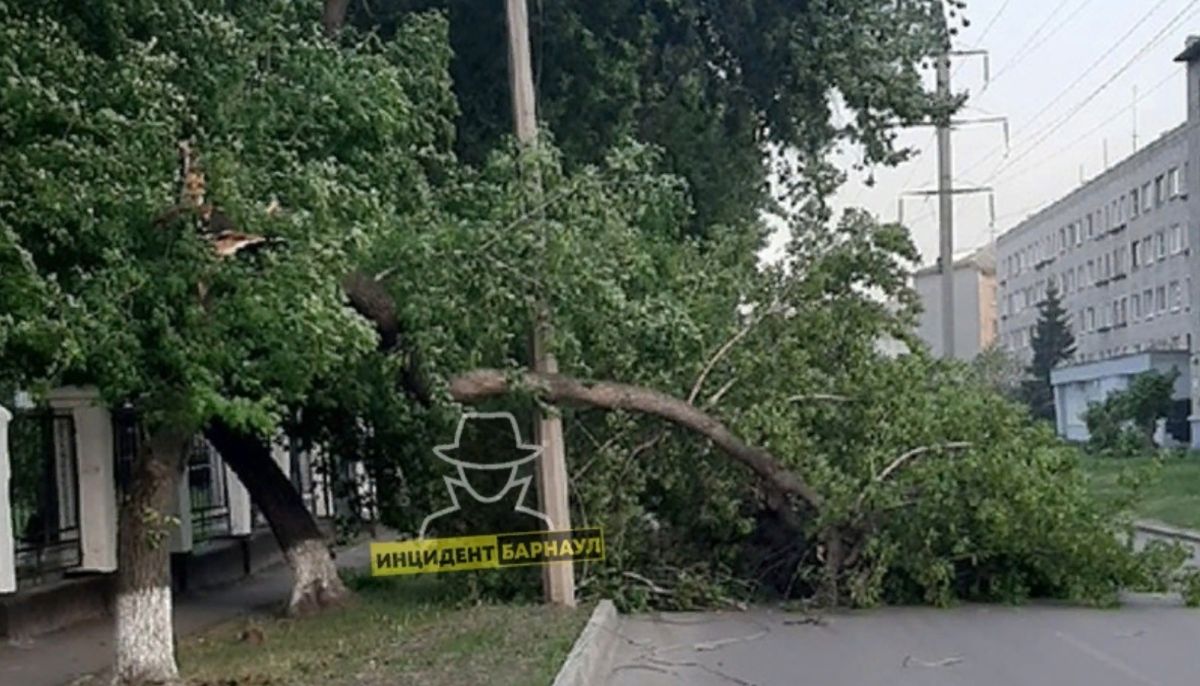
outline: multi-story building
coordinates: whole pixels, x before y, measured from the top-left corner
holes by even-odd
[[[1176,353],[1183,379],[1178,387],[1185,398],[1191,383],[1187,361],[1192,350],[1196,318],[1192,316],[1193,288],[1200,265],[1194,254],[1200,224],[1196,203],[1200,150],[1200,43],[1193,38],[1177,60],[1187,63],[1188,102],[1187,121],[1022,222],[996,240],[1000,345],[1029,360],[1031,339],[1038,317],[1038,306],[1052,285],[1060,292],[1077,343],[1069,373],[1061,370],[1055,376],[1064,386],[1056,389],[1059,432],[1078,439],[1086,403],[1098,401],[1147,366],[1145,353]]]
[[[994,253],[990,246],[975,251],[964,257],[955,260],[953,280],[955,317],[954,326],[954,358],[969,361],[995,340],[997,333],[996,302],[997,294]],[[941,297],[941,274],[938,266],[934,265],[918,270],[914,275],[914,287],[921,300],[923,308],[918,327],[918,334],[928,345],[935,356],[943,356],[943,343]]]
[[[1189,170],[1186,126],[1180,126],[1063,198],[1017,225],[997,240],[1001,344],[1028,358],[1032,333],[1038,317],[1038,306],[1051,286],[1056,287],[1070,316],[1076,339],[1076,362],[1089,362],[1147,350],[1188,350],[1191,329],[1188,315],[1190,283],[1189,214],[1185,184]]]

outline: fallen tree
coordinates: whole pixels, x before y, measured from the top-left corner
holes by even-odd
[[[773,491],[784,496],[798,496],[811,510],[818,511],[823,503],[823,497],[800,477],[785,468],[777,458],[767,451],[747,444],[735,435],[719,420],[688,402],[654,390],[626,384],[609,382],[584,382],[564,375],[522,371],[516,382],[502,371],[493,369],[478,369],[453,378],[448,390],[454,400],[468,404],[520,390],[532,392],[551,403],[579,404],[610,410],[630,410],[649,414],[666,420],[680,427],[697,433],[710,440],[733,459],[749,468]]]
[[[342,602],[350,595],[340,578],[325,536],[297,490],[273,459],[267,442],[256,434],[237,430],[224,421],[216,420],[205,429],[204,434],[248,490],[252,500],[265,517],[293,574],[293,586],[286,608],[288,615],[307,615]]]
[[[340,605],[350,593],[339,577],[328,542],[318,523],[291,482],[273,459],[268,441],[251,431],[241,430],[218,418],[206,427],[204,434],[239,478],[266,519],[293,574],[293,588],[285,609],[288,615],[308,615],[328,607]],[[407,360],[397,384],[409,397],[422,404],[429,404],[429,394],[420,376],[415,354],[404,350],[394,301],[376,279],[356,270],[342,279],[342,287],[352,309],[371,322],[378,337],[377,349],[380,354],[404,354]]]
[[[956,597],[1015,600],[1032,594],[1111,604],[1120,588],[1142,588],[1165,578],[1179,584],[1178,560],[1169,556],[1143,556],[1128,550],[1118,541],[1119,524],[1091,496],[1072,449],[1061,447],[1023,420],[1021,408],[989,392],[971,390],[933,368],[945,397],[968,390],[972,395],[958,397],[964,409],[955,412],[965,437],[988,436],[993,440],[932,440],[881,460],[872,458],[825,473],[819,485],[803,478],[794,458],[749,445],[720,420],[686,400],[645,387],[606,381],[585,381],[558,374],[477,369],[451,378],[448,391],[455,401],[471,405],[504,395],[526,393],[557,405],[639,413],[663,419],[714,446],[730,460],[753,472],[761,486],[764,506],[782,517],[773,528],[732,544],[746,549],[765,543],[765,556],[780,555],[796,541],[800,549],[788,558],[791,569],[777,581],[776,590],[790,597],[795,592],[824,604],[870,605],[883,600],[949,603]],[[900,399],[897,420],[918,406],[902,389],[919,387],[918,383],[897,384],[903,374],[929,373],[926,361],[887,363],[889,376],[864,389],[853,405],[890,388]],[[683,567],[655,579],[645,571],[621,570],[618,583],[638,580],[648,590],[644,602],[672,605],[680,601],[674,588]],[[829,403],[831,413],[850,403],[843,394],[825,394],[838,399]],[[997,422],[991,429],[981,422],[985,416]],[[664,459],[638,450],[647,459]]]

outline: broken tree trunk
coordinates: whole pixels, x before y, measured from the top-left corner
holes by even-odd
[[[785,468],[777,458],[767,451],[747,444],[735,435],[717,419],[684,400],[647,388],[612,382],[585,382],[559,374],[549,374],[527,371],[521,375],[519,384],[513,384],[511,376],[498,369],[477,369],[454,378],[450,385],[450,394],[457,401],[469,404],[524,388],[532,391],[547,401],[565,404],[577,404],[612,410],[631,410],[653,415],[706,437],[733,459],[747,466],[759,476],[770,490],[786,496],[797,496],[814,510],[819,510],[823,502],[821,495],[801,478]]]
[[[179,679],[174,649],[169,551],[170,530],[177,523],[172,519],[171,508],[180,477],[183,457],[188,438],[185,434],[166,431],[153,434],[143,445],[131,475],[130,489],[121,502],[119,517],[119,554],[117,578],[115,684],[173,683]]]
[[[340,579],[328,545],[315,519],[305,506],[302,498],[272,458],[268,443],[256,435],[238,430],[217,419],[206,428],[205,435],[241,481],[267,520],[294,575],[294,585],[286,611],[291,615],[310,614],[340,603],[350,595]],[[402,351],[400,329],[394,301],[378,281],[355,270],[343,278],[342,286],[352,308],[371,322],[379,335],[378,350],[385,355]],[[407,352],[408,358],[399,383],[404,392],[422,404],[429,404],[429,393],[419,374],[415,353]]]
[[[272,458],[268,443],[257,435],[237,430],[217,419],[206,428],[205,435],[247,489],[253,501],[263,513],[294,575],[293,588],[286,610],[289,615],[297,616],[310,614],[341,603],[349,596],[349,592],[341,580],[326,540],[311,512],[306,507],[300,494]]]

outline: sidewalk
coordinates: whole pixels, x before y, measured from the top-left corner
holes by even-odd
[[[1160,540],[1184,545],[1192,551],[1191,557],[1186,563],[1192,566],[1200,567],[1200,531],[1182,528],[1166,524],[1155,520],[1142,519],[1135,522],[1135,545],[1142,546],[1152,540]]]
[[[87,676],[111,668],[113,657],[113,619],[109,617],[23,641],[0,645],[0,686],[61,686],[72,683],[83,684],[100,683]],[[211,626],[260,609],[281,606],[289,596],[292,580],[291,570],[284,564],[280,563],[249,578],[226,587],[191,593],[175,599],[174,622],[177,637],[192,634]],[[369,563],[368,541],[336,551],[338,568],[366,568]]]

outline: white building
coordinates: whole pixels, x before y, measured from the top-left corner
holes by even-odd
[[[109,411],[93,388],[63,387],[50,393],[44,406],[7,409],[0,405],[0,637],[45,632],[106,612],[112,587],[108,583],[117,567],[118,500],[136,452],[136,420],[131,411]],[[252,505],[248,491],[205,439],[195,438],[175,501],[174,515],[180,520],[169,541],[175,585],[180,589],[225,583],[279,560],[278,548]],[[272,447],[272,456],[318,518],[343,513],[319,454],[291,449],[283,438]],[[361,496],[369,496],[370,479],[356,472]],[[68,594],[69,602],[46,600],[54,593]]]
[[[953,280],[954,294],[954,358],[964,360],[971,360],[994,341],[997,334],[996,303],[997,293],[994,252],[987,246],[955,260]],[[938,265],[922,268],[913,274],[914,287],[922,302],[922,310],[917,333],[928,345],[935,356],[943,356],[943,346],[941,292],[941,273]]]
[[[1187,64],[1187,118],[1181,124],[1002,235],[996,242],[1000,345],[1027,361],[1032,356],[1031,341],[1039,305],[1051,284],[1060,292],[1076,342],[1076,357],[1053,375],[1060,435],[1082,438],[1080,417],[1088,402],[1099,402],[1112,390],[1124,387],[1131,374],[1168,364],[1182,372],[1177,391],[1192,400],[1192,425],[1197,425],[1195,374],[1191,374],[1197,320],[1192,314],[1199,263],[1193,253],[1200,233],[1196,202],[1200,174],[1192,163],[1200,154],[1200,42],[1190,37],[1186,50],[1175,59]],[[1200,431],[1190,433],[1200,440]]]

